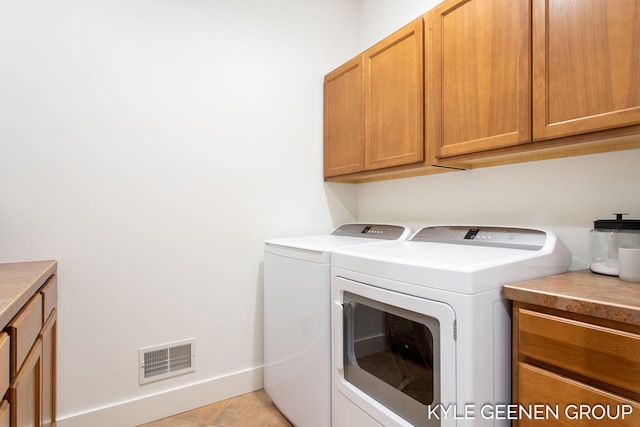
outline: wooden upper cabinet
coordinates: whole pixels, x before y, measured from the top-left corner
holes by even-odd
[[[423,21],[419,18],[325,76],[324,83],[324,172],[325,178],[421,162],[424,158],[424,116]]]
[[[325,76],[324,83],[324,173],[325,177],[335,176],[364,171],[364,115],[363,56],[360,55]]]
[[[512,146],[531,141],[531,51],[530,0],[449,0],[440,4],[426,14],[426,59],[427,104],[426,115],[428,144],[434,144],[436,157],[446,157]]]
[[[534,140],[546,139],[632,125],[640,123],[640,0],[533,0],[533,49],[534,65],[533,72]]]
[[[365,170],[371,170],[420,162],[424,159],[424,110],[423,19],[419,18],[364,52],[365,148]]]
[[[445,0],[418,19],[386,38],[325,77],[324,179],[357,182],[373,177],[391,178],[418,172],[426,173],[640,147],[640,11],[640,0]]]

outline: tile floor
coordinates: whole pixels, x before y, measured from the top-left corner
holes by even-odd
[[[170,417],[145,424],[138,427],[293,427],[277,409],[263,389],[258,391],[242,395]]]

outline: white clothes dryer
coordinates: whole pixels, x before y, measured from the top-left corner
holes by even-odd
[[[330,346],[330,270],[331,254],[336,248],[360,245],[368,245],[406,239],[410,236],[410,230],[403,226],[383,224],[351,224],[340,225],[331,234],[266,240],[265,244],[264,265],[264,385],[266,391],[278,409],[295,425],[301,427],[326,427],[331,425]]]
[[[332,255],[332,427],[465,426],[509,426],[512,421],[504,416],[505,406],[511,402],[510,357],[510,304],[500,296],[502,284],[565,272],[572,263],[571,253],[552,231],[525,228],[499,227],[435,226],[421,229],[407,241],[379,245],[336,249]]]

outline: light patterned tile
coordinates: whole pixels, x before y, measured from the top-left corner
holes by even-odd
[[[231,400],[231,399],[218,402],[177,415],[172,418],[182,421],[188,421],[196,424],[200,426],[206,426],[210,424],[228,404]]]
[[[292,426],[280,412],[275,407],[268,396],[262,389],[258,391],[239,396],[232,399],[229,402],[214,420],[210,427],[290,427]]]
[[[171,418],[167,418],[155,421],[137,427],[200,427],[200,425],[187,421],[180,420],[173,417],[169,417]]]
[[[293,427],[277,409],[263,389],[227,400],[222,401],[140,426],[138,427]]]
[[[205,427],[210,425],[213,420],[228,403],[231,400],[225,400],[202,407],[159,420],[158,420],[138,427]]]

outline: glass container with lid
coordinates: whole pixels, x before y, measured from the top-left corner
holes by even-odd
[[[625,213],[616,213],[616,220],[598,220],[594,221],[594,229],[590,231],[590,270],[597,273],[615,276],[619,276],[618,259],[618,248],[640,248],[640,220],[624,220],[622,215],[629,215]]]

